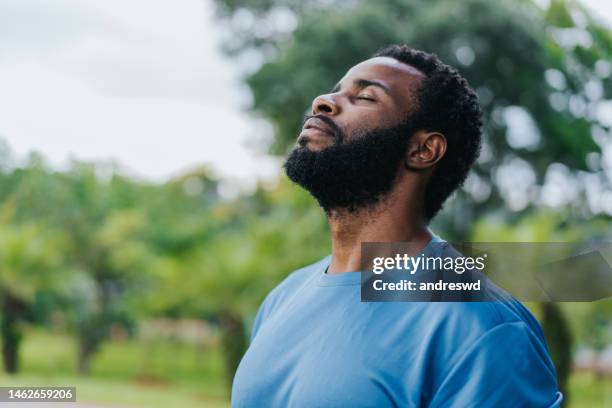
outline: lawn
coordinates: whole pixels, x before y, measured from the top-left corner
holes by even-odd
[[[92,361],[91,375],[87,377],[76,375],[76,346],[73,337],[59,333],[52,333],[30,329],[24,337],[21,359],[21,372],[14,376],[0,375],[0,386],[64,385],[77,387],[77,401],[105,403],[119,406],[157,408],[173,406],[188,408],[203,407],[229,407],[228,393],[222,375],[222,359],[216,348],[204,348],[166,340],[144,342],[131,340],[106,343]]]
[[[214,408],[229,407],[228,391],[222,376],[223,369],[221,356],[217,347],[205,348],[169,340],[145,341],[126,340],[106,343],[92,361],[92,373],[87,377],[75,375],[76,360],[75,355],[76,346],[73,338],[69,335],[33,329],[28,329],[25,336],[21,356],[21,373],[15,376],[0,375],[0,386],[64,385],[77,387],[77,401],[101,403],[119,407],[169,407],[194,408],[199,407]],[[571,408],[597,408],[612,407],[612,378],[601,380],[587,373],[574,374],[571,380]]]
[[[570,407],[575,408],[607,408],[612,407],[612,378],[608,377],[605,379],[597,379],[594,375],[587,373],[575,373],[570,380]]]

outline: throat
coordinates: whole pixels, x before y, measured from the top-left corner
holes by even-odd
[[[361,248],[363,242],[408,242],[424,246],[430,241],[433,236],[426,223],[421,217],[408,216],[405,208],[392,205],[385,199],[373,206],[354,210],[341,209],[331,211],[328,215],[328,221],[332,237],[332,260],[328,270],[328,274],[356,271],[361,270]]]

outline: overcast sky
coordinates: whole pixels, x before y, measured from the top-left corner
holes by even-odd
[[[198,164],[208,164],[219,176],[249,184],[257,177],[271,177],[276,173],[278,164],[249,149],[247,145],[262,128],[239,108],[249,96],[239,82],[237,67],[220,55],[218,30],[213,24],[211,3],[207,0],[155,1],[143,0],[0,0],[0,137],[6,141],[16,156],[22,158],[33,150],[40,152],[54,165],[63,166],[72,157],[82,160],[117,160],[132,174],[155,180],[162,180]],[[612,23],[612,3],[608,0],[589,0],[584,2]]]

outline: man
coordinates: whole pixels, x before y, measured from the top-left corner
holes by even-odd
[[[457,71],[441,62],[436,56],[401,45],[393,45],[351,68],[330,93],[316,97],[285,168],[289,178],[309,191],[326,212],[332,236],[332,255],[291,274],[266,297],[255,318],[250,345],[237,370],[232,391],[232,407],[559,407],[563,396],[557,391],[556,377],[539,324],[527,310],[513,298],[507,302],[360,302],[361,242],[409,242],[426,251],[441,240],[427,226],[446,200],[464,180],[480,149],[481,114],[475,93]]]

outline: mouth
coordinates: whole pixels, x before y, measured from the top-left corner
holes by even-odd
[[[307,116],[307,119],[304,123],[302,130],[297,139],[297,144],[302,148],[306,148],[309,150],[322,150],[335,142],[337,136],[335,124],[329,119],[327,117]],[[333,123],[327,123],[328,120]]]
[[[303,134],[304,132],[313,133],[320,133],[324,134],[328,136],[333,136],[333,134],[328,130],[324,128],[316,126],[309,126],[303,128]]]
[[[336,133],[331,129],[329,125],[322,120],[314,117],[309,119],[305,123],[303,128],[303,132],[308,131],[326,134],[329,136],[334,137]]]
[[[320,149],[334,141],[336,136],[335,133],[329,125],[319,118],[312,117],[304,123],[302,131],[298,137],[297,142],[300,147],[305,147],[308,145],[316,150]]]

